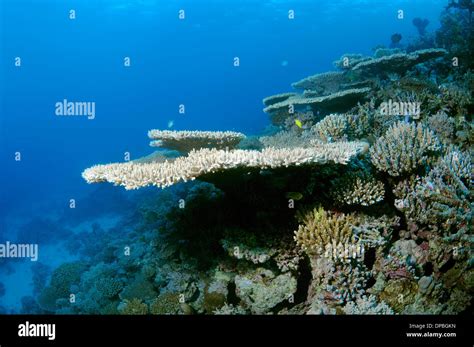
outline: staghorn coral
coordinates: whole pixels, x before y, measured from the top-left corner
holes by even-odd
[[[415,124],[411,123],[398,122],[390,127],[385,134],[385,135],[378,139],[370,151],[372,162],[377,169],[386,172],[392,176],[400,176],[414,171],[418,168],[429,163],[433,154],[440,151],[441,145],[433,132],[421,125],[416,126]]]
[[[154,140],[149,144],[153,147],[161,147],[186,153],[194,149],[207,148],[212,148],[223,149],[227,148],[231,149],[236,147],[240,141],[244,139],[245,135],[241,133],[230,131],[217,131],[213,132],[209,131],[182,131],[160,130],[150,130],[148,133],[149,138]]]
[[[315,133],[318,138],[324,142],[332,142],[344,140],[347,140],[347,133],[348,123],[345,115],[333,114],[327,116],[310,129]]]
[[[89,183],[109,182],[114,184],[123,186],[127,189],[136,189],[151,185],[163,188],[184,181],[193,180],[201,176],[227,170],[242,168],[270,169],[308,164],[324,164],[329,162],[341,164],[346,164],[354,156],[358,155],[367,146],[362,142],[339,142],[339,143],[315,145],[309,148],[278,149],[272,148],[267,148],[260,151],[240,150],[224,151],[226,150],[209,149],[193,150],[185,157],[181,157],[172,162],[139,164],[131,162],[118,164],[98,165],[85,170],[81,176]]]
[[[472,169],[470,158],[467,154],[451,148],[439,161],[437,165],[424,177],[417,177],[399,182],[394,188],[394,194],[397,198],[394,205],[404,213],[408,220],[416,224],[424,224],[439,227],[442,234],[449,240],[455,240],[471,230],[472,210],[471,193],[468,187],[472,184]]]
[[[341,263],[325,257],[319,257],[315,258],[311,258],[312,280],[309,293],[310,308],[308,314],[324,314],[331,313],[332,309],[347,302],[363,296],[366,292],[365,289],[370,273],[361,262],[347,262]]]
[[[339,205],[352,205],[369,206],[377,203],[383,200],[385,192],[384,185],[383,183],[377,180],[371,175],[365,172],[360,172],[354,173],[348,172],[341,177],[334,180],[333,183],[332,197]]]
[[[352,109],[350,114],[346,116],[348,124],[348,133],[350,137],[355,138],[362,138],[373,134],[375,129],[374,128],[375,98],[371,98],[370,100],[362,104],[360,103]]]
[[[472,185],[473,175],[473,169],[471,155],[467,152],[458,150],[455,146],[449,146],[446,150],[444,156],[440,158],[439,165],[442,171],[450,176],[451,176],[451,180],[455,180],[460,179],[466,184],[466,188]],[[463,191],[467,191],[465,188]],[[461,183],[457,183],[458,185]]]
[[[352,227],[355,221],[353,216],[341,214],[330,214],[321,207],[312,210],[305,214],[300,214],[299,217],[301,223],[295,233],[294,238],[298,246],[302,248],[307,253],[311,255],[318,255],[328,257],[335,261],[343,261],[351,257],[358,257],[363,250],[361,250],[361,245],[357,243]]]
[[[453,141],[455,129],[455,123],[454,119],[448,116],[446,112],[438,111],[437,113],[430,116],[423,121],[424,125],[435,133],[440,140],[444,143],[450,143]]]

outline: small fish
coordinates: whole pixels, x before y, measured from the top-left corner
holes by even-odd
[[[287,192],[286,194],[286,198],[291,199],[297,201],[302,199],[303,198],[303,194],[299,192]]]
[[[173,120],[169,120],[167,124],[168,128],[172,128],[174,125],[174,121]]]
[[[301,130],[303,128],[303,124],[302,123],[299,119],[295,119],[295,123],[297,127],[298,126]]]

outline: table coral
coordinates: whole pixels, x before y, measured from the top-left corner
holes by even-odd
[[[160,147],[178,151],[183,153],[187,153],[194,149],[207,148],[225,149],[226,148],[231,149],[236,147],[245,137],[245,135],[241,133],[230,131],[220,132],[222,131],[182,131],[160,130],[150,130],[148,133],[149,138],[154,140],[149,144],[153,147]]]
[[[81,176],[89,183],[109,182],[114,184],[123,186],[127,189],[136,189],[147,186],[167,187],[183,181],[193,180],[203,175],[240,168],[270,169],[308,164],[324,164],[329,162],[341,164],[347,164],[352,157],[356,156],[367,146],[362,142],[340,142],[336,143],[315,145],[307,148],[266,148],[261,151],[241,150],[228,150],[208,149],[193,150],[186,156],[178,158],[172,162],[156,163],[135,163],[131,162],[102,165],[97,165],[85,170]]]

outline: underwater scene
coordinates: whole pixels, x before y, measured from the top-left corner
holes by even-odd
[[[0,189],[0,314],[13,315],[472,315],[474,287],[473,225],[474,59],[473,0],[93,0],[0,0],[0,147],[2,183]]]

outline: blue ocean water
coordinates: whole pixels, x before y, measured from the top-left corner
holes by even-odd
[[[136,1],[122,0],[72,1],[48,0],[1,0],[0,5],[0,146],[2,183],[0,187],[0,240],[14,240],[20,227],[37,218],[55,216],[74,199],[78,200],[96,191],[97,187],[87,185],[81,177],[81,171],[94,164],[121,161],[127,151],[133,159],[152,153],[146,134],[149,129],[198,130],[233,130],[251,134],[261,133],[269,124],[268,116],[262,111],[262,98],[290,89],[291,83],[311,74],[332,70],[332,61],[346,52],[370,54],[376,45],[389,45],[391,34],[400,33],[404,42],[417,35],[412,19],[419,16],[430,20],[429,29],[434,31],[439,25],[438,16],[446,2],[441,0],[259,0]],[[55,104],[64,100],[96,102],[95,119],[83,117],[60,117],[55,114]],[[28,294],[28,278],[1,281],[8,272],[0,270],[0,281],[4,283],[6,293],[17,291],[18,295],[0,296],[0,305],[15,312],[20,308],[18,297]],[[54,267],[60,262],[51,251],[43,262]],[[26,261],[13,261],[9,268],[21,267]],[[397,19],[398,9],[404,9],[405,20]],[[179,105],[185,105],[185,114],[179,114]],[[33,223],[30,228],[51,228]],[[125,57],[130,57],[130,66],[124,66]],[[292,9],[295,15],[294,20],[287,17]],[[21,66],[15,66],[16,58],[21,58]],[[185,18],[179,19],[180,10],[184,10]],[[241,66],[233,66],[237,56]],[[71,9],[75,11],[75,19],[70,18]],[[19,151],[22,160],[14,160]]]

